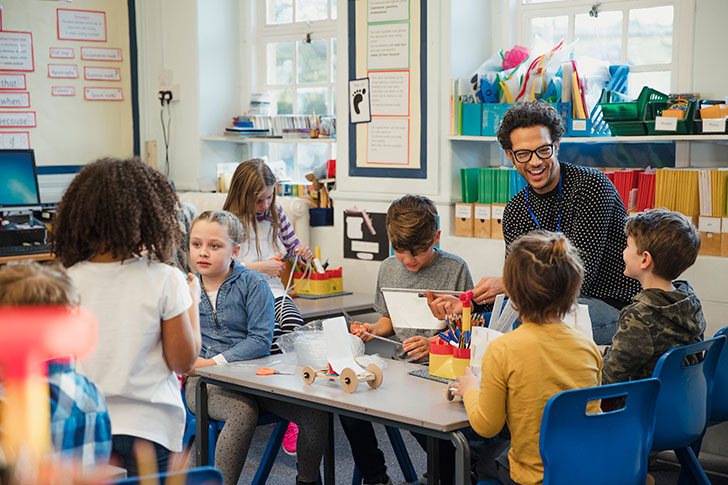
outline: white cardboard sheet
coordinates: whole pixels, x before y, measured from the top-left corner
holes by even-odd
[[[446,327],[446,321],[437,319],[433,316],[427,302],[427,298],[418,295],[424,294],[427,290],[417,289],[381,288],[393,326],[394,328],[406,328],[440,330]],[[432,292],[436,294],[439,292],[433,289]],[[453,293],[443,291],[443,293]]]
[[[342,316],[322,321],[326,345],[326,353],[328,361],[334,371],[339,374],[346,368],[351,368],[357,375],[365,371],[355,360],[351,347],[349,334],[345,318]]]

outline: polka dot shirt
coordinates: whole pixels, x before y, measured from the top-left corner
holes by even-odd
[[[528,204],[543,230],[557,231],[560,206],[561,208],[561,231],[578,250],[585,268],[585,277],[582,287],[582,295],[605,299],[610,303],[628,304],[641,287],[637,281],[623,275],[624,267],[622,253],[627,244],[624,230],[627,214],[624,206],[613,184],[600,171],[559,161],[562,180],[562,191],[560,204],[558,187],[546,194],[538,194],[532,190],[529,191]],[[539,228],[527,210],[525,188],[511,199],[504,210],[503,231],[507,249],[517,237]]]

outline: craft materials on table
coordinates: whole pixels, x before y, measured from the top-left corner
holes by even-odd
[[[293,375],[292,373],[286,372],[282,372],[272,368],[266,367],[261,367],[256,370],[256,375],[262,376],[275,375]]]

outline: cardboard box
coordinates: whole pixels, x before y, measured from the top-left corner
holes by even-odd
[[[722,220],[721,248],[721,256],[728,257],[728,217],[723,217]]]
[[[698,227],[701,237],[701,246],[699,254],[711,256],[721,256],[721,218],[717,217],[713,217],[699,216],[698,221]]]
[[[476,204],[474,206],[474,236],[477,238],[491,238],[491,204]]]
[[[504,239],[502,223],[503,215],[506,204],[499,204],[495,203],[491,205],[491,238],[496,239]]]
[[[463,203],[455,203],[455,236],[460,237],[473,237],[473,232],[474,228],[473,221],[474,221],[473,214],[473,204]]]

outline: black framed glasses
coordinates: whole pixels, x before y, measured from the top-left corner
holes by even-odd
[[[542,160],[546,160],[552,156],[554,152],[554,144],[552,143],[550,144],[544,145],[534,150],[523,149],[515,150],[516,151],[510,150],[515,160],[520,163],[529,163],[534,153],[537,157]]]

